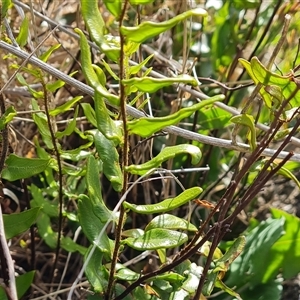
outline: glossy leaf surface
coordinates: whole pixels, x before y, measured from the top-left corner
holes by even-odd
[[[10,239],[15,236],[29,229],[31,225],[33,225],[38,217],[40,211],[40,207],[36,207],[19,213],[8,214],[8,215],[4,214],[3,217],[4,226],[6,239]]]
[[[166,229],[153,229],[146,232],[143,236],[136,238],[128,238],[122,241],[132,248],[138,250],[154,250],[162,248],[173,248],[179,246],[184,243],[188,240],[188,236],[183,233]]]
[[[138,26],[134,27],[129,27],[121,26],[121,32],[126,38],[126,39],[137,43],[141,43],[145,41],[150,38],[154,37],[170,29],[180,22],[190,17],[195,16],[203,16],[203,17],[207,15],[207,12],[201,8],[198,8],[188,11],[176,16],[167,21],[157,23],[149,21],[144,22]]]
[[[131,210],[137,213],[144,214],[149,214],[166,212],[172,210],[181,206],[199,196],[202,191],[203,190],[199,187],[193,187],[182,192],[182,193],[177,196],[173,198],[167,199],[155,204],[143,205],[138,205],[132,204],[126,201],[123,202],[123,206],[126,208]]]
[[[169,159],[173,158],[177,155],[183,153],[190,154],[191,156],[191,163],[194,165],[200,162],[202,155],[200,149],[196,146],[188,144],[181,144],[181,145],[166,147],[155,157],[147,162],[143,164],[137,165],[131,165],[127,167],[126,168],[127,171],[133,174],[143,175],[147,173],[151,169],[159,167],[163,162]]]
[[[158,216],[157,216],[151,220],[148,224],[145,229],[145,231],[150,230],[156,228],[163,228],[175,230],[186,230],[195,232],[197,231],[197,227],[187,221],[186,220],[170,214],[163,214]]]
[[[181,120],[190,116],[196,111],[200,110],[202,108],[210,105],[217,101],[220,101],[224,99],[224,95],[219,95],[207,100],[204,100],[192,106],[180,109],[179,111],[171,115],[163,117],[157,117],[153,118],[149,117],[143,117],[139,119],[127,122],[127,127],[130,134],[136,134],[143,137],[147,137],[164,128],[168,126],[176,124],[181,121]]]
[[[20,179],[28,178],[33,176],[42,172],[48,167],[49,167],[51,160],[49,159],[27,158],[17,156],[14,154],[10,154],[10,155],[6,161],[6,167],[3,171],[2,174],[2,178],[3,178],[10,181],[14,181]]]

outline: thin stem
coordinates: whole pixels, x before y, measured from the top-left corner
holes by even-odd
[[[48,92],[44,81],[41,77],[41,81],[43,88],[44,96],[45,112],[50,133],[52,142],[54,149],[58,167],[58,182],[59,188],[58,193],[59,203],[59,207],[58,230],[58,235],[57,240],[55,260],[53,266],[51,274],[52,282],[54,279],[55,269],[57,265],[59,256],[61,236],[62,234],[62,224],[63,218],[62,214],[63,210],[63,176],[61,158],[56,139],[55,134],[52,123],[51,117],[49,111],[49,103]]]
[[[124,141],[122,154],[123,162],[122,160],[123,170],[123,185],[122,194],[126,193],[128,181],[128,172],[126,172],[125,167],[128,166],[128,156],[129,154],[127,122],[126,97],[125,88],[121,80],[126,78],[126,74],[127,64],[128,59],[126,56],[124,47],[125,45],[125,39],[121,32],[121,27],[127,10],[128,0],[125,0],[119,22],[120,49],[120,58],[119,62],[120,70],[120,81],[119,85],[120,93],[120,104],[121,118],[123,123]],[[113,294],[114,278],[116,265],[118,260],[120,244],[123,226],[125,215],[125,209],[121,205],[118,223],[116,230],[115,240],[115,244],[109,277],[108,281],[108,285],[106,293],[106,299],[111,299]]]

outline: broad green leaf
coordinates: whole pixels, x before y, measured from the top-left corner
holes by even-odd
[[[88,194],[93,205],[104,205],[103,198],[102,200],[102,195],[100,183],[100,173],[98,165],[98,160],[97,162],[93,155],[89,155],[87,162],[86,179],[86,181]]]
[[[47,62],[51,54],[61,46],[62,45],[58,44],[53,46],[40,56],[39,59],[45,62]]]
[[[105,85],[107,82],[106,76],[102,69],[97,65],[93,64],[92,65],[92,66],[98,78],[99,82],[102,86],[106,86]]]
[[[197,227],[190,223],[186,220],[173,215],[167,214],[164,214],[157,216],[153,219],[148,224],[145,229],[145,231],[147,231],[156,228],[163,228],[176,230],[186,230],[195,232],[197,231]]]
[[[100,132],[104,135],[106,139],[111,140],[115,146],[119,145],[122,141],[123,139],[123,135],[120,127],[118,127],[114,121],[111,118],[109,114],[105,103],[102,96],[96,91],[95,92],[94,98],[95,106],[95,114],[97,123],[97,127]]]
[[[198,113],[197,125],[199,125],[201,130],[209,130],[222,129],[226,127],[226,126],[231,123],[229,122],[232,115],[224,110],[214,106],[210,107],[209,106],[197,111],[199,112]]]
[[[231,246],[222,257],[215,262],[216,266],[213,271],[216,272],[220,271],[227,272],[228,269],[232,262],[240,255],[243,250],[246,243],[246,238],[243,236],[239,236],[234,242]]]
[[[57,80],[53,82],[51,82],[46,84],[46,88],[48,92],[54,93],[59,89],[65,85],[65,82],[61,80]]]
[[[156,279],[165,280],[169,282],[174,283],[181,284],[185,278],[185,277],[177,273],[171,272],[169,273],[168,273],[156,276]]]
[[[90,49],[86,38],[80,29],[75,29],[75,30],[80,36],[81,61],[82,65],[82,70],[85,77],[87,81],[101,96],[105,98],[112,104],[116,106],[120,106],[120,98],[108,92],[105,87],[103,87],[100,83],[97,75],[93,67],[91,58]],[[93,0],[91,1],[85,1],[88,2],[96,2]]]
[[[195,16],[200,16],[204,17],[208,14],[204,9],[200,8],[195,8],[197,9],[190,10],[174,17],[167,21],[157,23],[148,21],[142,23],[138,26],[134,27],[129,27],[121,26],[120,30],[122,34],[126,37],[126,39],[137,43],[141,43],[160,34],[170,29],[180,22],[190,17]]]
[[[105,28],[105,24],[101,14],[100,14],[98,5],[98,1],[94,0],[81,0],[81,10],[84,21],[87,27],[92,38],[95,42],[99,43],[103,40]]]
[[[209,270],[208,273],[208,275],[206,277],[206,281],[203,287],[202,292],[204,296],[210,296],[215,286],[217,279],[218,275],[219,274],[211,271],[213,270]]]
[[[55,116],[61,113],[63,113],[71,109],[77,102],[83,98],[83,96],[77,96],[69,100],[65,103],[58,107],[49,111],[50,116]]]
[[[30,203],[32,208],[41,208],[43,213],[44,213],[50,217],[58,217],[58,207],[56,203],[51,203],[45,196],[44,198],[43,190],[32,184],[30,187],[30,191],[32,195],[33,199]]]
[[[1,15],[3,19],[6,15],[6,13],[8,9],[12,4],[11,0],[2,0],[1,3]]]
[[[175,83],[181,83],[190,84],[194,86],[197,86],[198,84],[194,77],[184,74],[176,77],[164,78],[142,77],[141,78],[137,77],[132,78],[128,79],[123,79],[122,82],[125,86],[133,86],[140,91],[144,92],[153,93],[160,89],[164,87],[169,86]]]
[[[252,115],[245,114],[241,114],[231,118],[231,121],[236,124],[243,125],[248,127],[250,131],[249,130],[250,137],[248,138],[250,145],[251,150],[253,151],[256,147],[256,131],[254,121],[254,119]]]
[[[95,243],[98,237],[98,236],[105,224],[105,222],[103,222],[95,215],[94,210],[94,206],[89,198],[85,195],[81,195],[81,199],[78,202],[78,215],[80,224],[84,233],[87,238],[91,243]],[[98,247],[102,253],[106,253],[110,258],[112,254],[111,244],[107,235],[105,231],[97,244],[97,248]]]
[[[103,19],[99,11],[98,5],[98,1],[94,0],[81,0],[81,7],[82,15],[88,30],[92,39],[107,56],[110,59],[116,62],[119,58],[120,54],[120,49],[119,45],[118,38],[111,36],[104,35],[105,28],[105,24]],[[111,3],[110,8],[114,6],[114,10],[117,14],[117,9],[116,5]],[[78,29],[74,30],[78,33]],[[117,1],[119,2],[120,0],[113,1],[115,2]]]
[[[41,112],[37,112],[32,114],[33,119],[38,128],[44,142],[49,149],[54,149],[53,142],[52,144],[52,139],[46,114]],[[32,99],[32,104],[33,110],[39,111],[41,109],[40,108],[36,100],[34,99]]]
[[[138,73],[147,63],[154,55],[155,54],[152,54],[150,55],[144,60],[140,63],[138,65],[132,66],[129,68],[129,73],[130,75],[134,75]]]
[[[103,1],[106,7],[115,17],[119,17],[121,13],[122,7],[122,0],[105,0]]]
[[[251,67],[254,75],[260,83],[261,83],[266,86],[269,85],[275,85],[283,87],[289,84],[291,76],[290,75],[286,76],[283,76],[276,73],[270,71],[259,61],[257,57],[253,57],[251,60]]]
[[[71,135],[74,131],[77,123],[76,117],[77,119],[78,111],[79,107],[77,106],[74,113],[73,118],[66,126],[66,127],[61,133],[60,131],[56,132],[55,136],[59,139],[63,137]]]
[[[243,300],[239,294],[235,291],[227,286],[220,280],[217,277],[217,280],[215,282],[215,287],[219,288],[228,294],[234,297],[235,297],[235,299],[239,300]]]
[[[103,254],[100,250],[96,248],[85,270],[85,274],[86,274],[88,280],[96,293],[103,293],[106,291],[108,282],[108,276],[109,276],[108,272],[102,263],[103,259]],[[89,250],[87,252],[85,256],[85,260],[88,255],[90,251],[92,246],[91,246]]]
[[[134,281],[138,279],[140,276],[140,274],[133,271],[128,268],[125,267],[121,264],[117,263],[116,268],[116,273],[115,277],[120,280],[130,281]]]
[[[42,213],[37,220],[37,222],[38,232],[41,237],[50,248],[53,249],[56,247],[57,243],[57,233],[53,231],[52,227],[51,226],[51,220],[49,216],[43,213]]]
[[[82,103],[81,105],[83,109],[84,113],[84,114],[89,122],[96,128],[97,127],[97,123],[95,115],[95,112],[91,105],[88,103]]]
[[[237,257],[230,267],[230,271],[229,276],[226,281],[226,285],[239,287],[250,281],[253,286],[261,282],[267,269],[266,268],[267,264],[263,263],[267,261],[269,256],[270,250],[276,241],[278,241],[280,237],[284,235],[284,219],[273,219],[269,218],[267,221],[263,221],[246,236],[246,245],[241,255]]]
[[[40,207],[34,207],[36,208],[29,209],[23,212],[6,215],[4,213],[3,217],[4,227],[5,231],[6,239],[10,239],[15,236],[19,234],[24,232],[29,229],[31,225],[33,225],[38,217],[40,211]]]
[[[202,108],[212,104],[217,101],[220,101],[224,99],[224,95],[219,95],[211,98],[207,100],[204,100],[192,106],[180,109],[179,111],[171,115],[163,117],[157,117],[153,118],[149,117],[143,117],[139,119],[127,122],[127,127],[130,134],[136,134],[143,137],[147,137],[164,128],[168,126],[176,124],[183,119],[188,117],[194,113]]]
[[[93,135],[96,148],[101,160],[103,163],[103,173],[111,183],[115,191],[120,192],[123,187],[123,176],[119,161],[119,155],[117,150],[114,145],[113,141],[106,139],[104,135],[98,131],[90,131]]]
[[[2,130],[6,127],[4,126],[9,123],[17,114],[17,113],[13,106],[11,106],[7,108],[2,116],[1,115],[0,122],[0,130]]]
[[[203,190],[199,187],[194,187],[184,191],[180,194],[177,196],[173,198],[167,199],[155,204],[143,205],[137,205],[130,203],[126,201],[123,202],[123,206],[127,209],[129,209],[137,213],[142,214],[147,214],[162,213],[175,209],[196,198]]]
[[[258,79],[256,78],[253,72],[251,67],[251,63],[244,59],[240,58],[239,61],[244,67],[249,75],[256,85],[260,84],[259,83]],[[272,99],[270,94],[266,92],[264,88],[263,87],[260,89],[260,93],[267,107],[270,108],[272,107]]]
[[[2,174],[2,178],[3,178],[9,181],[14,181],[16,180],[28,178],[40,173],[44,171],[50,164],[51,160],[49,159],[40,159],[34,158],[30,159],[30,158],[19,157],[13,154],[10,154],[10,155],[6,161],[6,167],[3,171]]]
[[[264,261],[265,267],[266,265],[265,271],[263,274],[262,282],[265,283],[269,281],[277,275],[279,271],[281,271],[284,279],[289,279],[291,278],[300,272],[300,219],[297,217],[278,209],[272,208],[271,211],[273,217],[277,219],[284,218],[285,220],[284,226],[285,234],[282,236],[274,243],[269,252],[268,255]]]
[[[16,76],[17,79],[21,85],[26,86],[28,90],[32,95],[35,99],[39,99],[43,98],[43,91],[37,91],[32,88],[31,87],[26,81],[23,76],[22,76],[19,72]],[[35,77],[38,75],[36,74],[34,75],[36,75]],[[28,70],[24,70],[26,71]],[[31,70],[28,71],[30,73],[29,71]]]
[[[166,229],[153,229],[146,232],[143,236],[136,238],[128,238],[122,241],[125,245],[126,244],[132,248],[140,251],[147,250],[154,250],[162,248],[166,248],[166,249],[178,247],[184,243],[188,240],[188,236],[183,233]]]
[[[135,229],[130,229],[122,231],[122,236],[127,237],[133,237],[135,238],[143,235],[144,234],[144,230],[137,228]]]
[[[179,154],[186,153],[191,155],[191,163],[194,165],[198,164],[201,160],[202,154],[200,150],[197,146],[188,144],[181,144],[181,145],[166,147],[155,157],[147,162],[143,164],[137,165],[131,165],[127,167],[125,167],[126,171],[131,173],[133,174],[144,175],[150,170],[154,168],[158,168],[165,161],[174,157]]]
[[[284,167],[281,167],[277,173],[278,174],[284,176],[284,177],[294,181],[300,190],[300,183],[297,178],[291,171]],[[278,165],[275,163],[271,164],[275,167]]]
[[[28,19],[25,14],[25,16],[24,19],[23,19],[21,24],[19,33],[16,39],[17,42],[20,47],[24,47],[27,43],[27,41],[29,30],[29,23]]]
[[[26,292],[29,288],[33,282],[34,277],[35,275],[35,271],[30,271],[26,273],[18,276],[16,276],[16,287],[17,291],[18,299],[21,299],[22,297]],[[3,299],[2,297],[1,299]]]
[[[81,255],[85,255],[86,251],[87,253],[87,248],[80,245],[75,242],[69,237],[68,236],[66,237],[62,237],[61,242],[61,247],[65,250],[70,253],[73,253],[78,251]]]
[[[154,2],[154,0],[129,0],[129,3],[132,5],[142,5],[149,4]]]

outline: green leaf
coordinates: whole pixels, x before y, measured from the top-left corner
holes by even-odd
[[[96,293],[103,293],[106,291],[108,282],[108,272],[105,268],[102,263],[103,259],[103,254],[100,250],[96,248],[93,254],[86,267],[85,272],[86,275],[88,280]],[[92,246],[91,246],[87,252],[85,258],[85,260],[90,251]]]
[[[184,191],[180,194],[177,196],[173,198],[167,199],[155,204],[143,205],[138,205],[132,204],[126,201],[123,202],[123,206],[127,209],[129,209],[137,213],[143,214],[147,214],[162,213],[175,209],[196,198],[203,190],[199,187],[194,187]]]
[[[149,4],[154,2],[154,0],[129,0],[129,3],[132,5],[142,5]]]
[[[65,82],[61,80],[57,80],[53,82],[51,82],[46,84],[46,88],[48,92],[54,93],[59,89],[65,85]]]
[[[115,191],[120,192],[123,187],[123,176],[119,161],[119,155],[117,150],[113,142],[113,141],[106,139],[104,135],[98,131],[90,131],[93,135],[96,148],[101,160],[103,163],[103,173],[111,183]]]
[[[129,73],[130,75],[134,75],[138,73],[147,63],[154,55],[155,54],[152,54],[150,55],[144,60],[140,63],[138,65],[132,66],[129,68]]]
[[[54,232],[51,226],[51,220],[49,216],[43,213],[42,213],[37,220],[38,233],[48,246],[53,249],[56,248],[57,242],[57,236],[58,236],[56,232]]]
[[[124,79],[123,78],[122,83],[127,86],[133,86],[140,91],[144,92],[153,93],[160,89],[164,87],[169,86],[175,83],[181,83],[190,84],[197,87],[198,83],[194,77],[184,74],[176,77],[164,78],[142,77],[141,78],[137,77],[132,78],[128,79]]]
[[[276,73],[270,71],[259,61],[257,57],[253,57],[251,60],[251,67],[254,75],[260,83],[261,83],[266,86],[269,85],[277,85],[283,87],[289,84],[291,76],[290,75],[286,76],[282,76]]]
[[[190,17],[195,16],[200,16],[204,17],[208,14],[204,9],[200,8],[195,8],[197,9],[190,10],[174,17],[167,21],[157,23],[149,21],[143,23],[138,26],[134,27],[129,27],[121,26],[120,31],[125,36],[127,40],[132,41],[137,43],[141,43],[166,31],[170,29],[180,22]]]
[[[15,115],[16,117],[17,113],[13,106],[11,106],[7,108],[2,116],[1,115],[0,122],[0,130],[2,130],[6,127],[4,126],[9,123],[14,117]]]
[[[8,9],[12,4],[11,0],[2,0],[1,3],[2,4],[1,7],[1,15],[3,19],[6,15],[6,13]]]
[[[198,164],[200,162],[202,155],[200,150],[197,146],[188,144],[181,144],[181,145],[166,147],[155,157],[147,162],[143,164],[139,165],[131,165],[127,167],[125,167],[126,171],[131,173],[133,174],[144,175],[150,170],[154,168],[158,168],[165,161],[174,157],[179,154],[184,153],[190,154],[192,157],[191,163],[194,165]]]
[[[122,0],[105,0],[103,1],[106,7],[115,17],[119,17],[121,13],[122,7]]]
[[[81,195],[81,199],[78,202],[78,215],[80,224],[84,233],[87,238],[91,243],[96,243],[98,236],[105,224],[105,222],[103,222],[95,215],[94,210],[94,206],[89,198],[85,195]],[[112,256],[111,244],[107,235],[105,231],[97,244],[97,248],[98,247],[102,253],[107,253],[108,257]]]
[[[229,286],[235,286],[239,287],[250,281],[252,286],[261,282],[266,271],[266,264],[261,262],[266,262],[270,254],[270,250],[273,245],[284,233],[284,219],[273,219],[269,218],[267,221],[263,221],[246,236],[246,245],[241,255],[231,264],[229,276],[225,283]]]
[[[61,113],[63,113],[70,110],[77,102],[83,98],[83,96],[77,96],[69,100],[65,103],[58,107],[49,111],[50,116],[55,116]]]
[[[120,105],[120,98],[108,92],[105,87],[103,87],[100,83],[97,75],[93,67],[91,58],[90,49],[86,38],[80,29],[75,29],[75,30],[80,36],[81,61],[82,65],[82,70],[85,77],[87,81],[101,96],[105,98],[113,105],[118,106]],[[96,2],[92,0],[92,1],[89,0],[85,2]]]
[[[25,16],[21,24],[19,33],[16,39],[17,42],[20,47],[24,47],[27,43],[27,41],[29,30],[29,22],[27,17]]]
[[[98,130],[109,140],[112,140],[115,146],[119,145],[122,141],[123,139],[123,135],[121,130],[120,127],[117,127],[116,124],[111,118],[109,114],[106,106],[102,96],[96,91],[95,92],[94,98],[95,104],[95,112]]]
[[[256,85],[260,84],[259,83],[258,79],[256,77],[253,72],[251,67],[251,63],[244,59],[240,58],[239,61],[244,67],[249,75]],[[270,108],[272,107],[272,99],[269,93],[267,93],[263,87],[260,89],[260,93],[267,107]]]
[[[74,113],[73,118],[66,126],[66,127],[61,133],[60,131],[56,132],[55,136],[59,139],[63,137],[71,135],[74,132],[77,122],[76,118],[77,120],[78,111],[79,107],[77,106]]]
[[[89,195],[91,201],[92,201],[93,205],[104,205],[104,203],[102,197],[100,182],[100,173],[98,165],[98,160],[97,162],[93,155],[88,156],[87,164],[86,179],[88,195]]]
[[[39,59],[45,62],[47,62],[52,53],[59,48],[60,48],[61,45],[59,44],[55,45],[54,45],[39,57]]]
[[[107,81],[105,73],[103,71],[98,65],[92,64],[92,66],[98,78],[99,82],[102,86],[106,86],[105,85]]]
[[[95,112],[91,105],[88,103],[82,103],[81,105],[83,109],[84,113],[84,114],[90,123],[95,127],[97,127],[97,123],[95,115]]]
[[[127,122],[127,128],[130,134],[136,134],[143,137],[147,137],[164,128],[168,126],[176,124],[183,119],[188,117],[194,113],[202,108],[212,104],[217,101],[220,101],[224,99],[224,95],[219,95],[211,98],[207,100],[204,100],[192,106],[180,109],[179,111],[171,115],[163,117],[157,117],[153,118],[149,117],[143,117],[139,119]]]
[[[148,224],[145,229],[145,231],[147,231],[156,228],[163,228],[176,230],[186,230],[196,232],[198,228],[186,220],[173,215],[167,214],[163,214],[158,216],[157,216],[153,219]]]
[[[98,5],[98,1],[94,0],[81,0],[81,10],[84,21],[88,29],[91,36],[94,41],[99,43],[103,40],[105,28],[105,24],[101,14],[100,14]]]
[[[240,255],[244,248],[246,243],[246,238],[243,236],[239,236],[234,242],[231,246],[222,257],[215,262],[216,266],[213,270],[215,272],[221,271],[226,272],[233,261]]]
[[[49,159],[38,159],[34,158],[30,159],[30,158],[19,157],[13,154],[10,154],[10,155],[6,161],[6,167],[3,171],[2,174],[2,178],[3,178],[9,181],[14,181],[16,180],[28,178],[40,173],[44,171],[50,164],[51,160]]]
[[[10,239],[15,236],[19,234],[24,232],[30,228],[30,226],[34,224],[38,216],[40,211],[40,207],[34,207],[36,208],[29,209],[23,212],[6,215],[4,213],[3,217],[6,239]]]
[[[140,276],[140,274],[133,271],[128,268],[125,267],[121,264],[117,263],[116,268],[116,273],[115,277],[120,280],[130,281],[134,281],[138,279]]]
[[[38,128],[44,142],[49,149],[54,149],[54,147],[52,141],[51,133],[50,132],[46,114],[45,114],[41,112],[37,112],[32,114],[33,119]],[[32,104],[33,110],[40,110],[40,108],[38,105],[36,100],[34,99],[32,99]]]
[[[250,145],[251,150],[253,151],[256,147],[256,132],[255,128],[254,119],[252,115],[244,114],[239,114],[241,115],[233,116],[231,119],[232,122],[236,124],[247,126],[249,129],[250,137],[248,138]]]
[[[225,285],[222,281],[217,278],[217,280],[215,282],[215,287],[219,288],[228,294],[234,297],[235,297],[235,299],[239,300],[243,300],[237,292],[236,292],[232,289]]]
[[[214,106],[210,107],[208,106],[203,109],[199,110],[198,111],[198,120],[197,125],[199,125],[201,130],[207,130],[224,129],[230,122],[229,123],[231,116],[232,118],[232,114],[229,113],[220,108]]]
[[[279,209],[271,208],[272,216],[278,220],[279,219],[284,218],[285,220],[284,226],[285,234],[282,236],[274,243],[269,252],[268,255],[264,261],[266,268],[263,274],[262,282],[265,283],[269,281],[277,275],[281,269],[284,279],[289,279],[297,275],[300,271],[300,219]]]
[[[68,236],[66,237],[62,237],[61,242],[61,247],[65,250],[70,253],[73,253],[78,251],[81,255],[85,255],[86,251],[87,253],[87,248],[84,247],[80,245],[75,242],[69,237]]]
[[[166,249],[177,247],[183,244],[188,240],[188,236],[183,233],[166,229],[153,229],[146,232],[143,236],[136,238],[128,238],[122,241],[125,245],[126,244],[132,248],[140,251],[145,250],[154,250],[162,248],[168,248]]]
[[[35,275],[35,271],[31,271],[24,274],[20,275],[16,277],[16,287],[17,291],[18,299],[21,299],[22,297],[26,292],[29,288],[33,282],[34,277]],[[1,299],[3,299],[2,297]]]
[[[85,22],[87,28],[93,41],[98,45],[102,52],[106,54],[108,58],[116,62],[119,58],[120,54],[120,48],[119,43],[117,38],[110,36],[105,36],[104,34],[105,28],[105,24],[103,19],[99,11],[98,5],[98,1],[94,0],[81,0],[81,9],[83,18]],[[117,0],[117,3],[110,3],[112,4],[108,6],[116,13],[118,12],[117,4],[121,0]],[[80,34],[77,28],[75,31]]]

